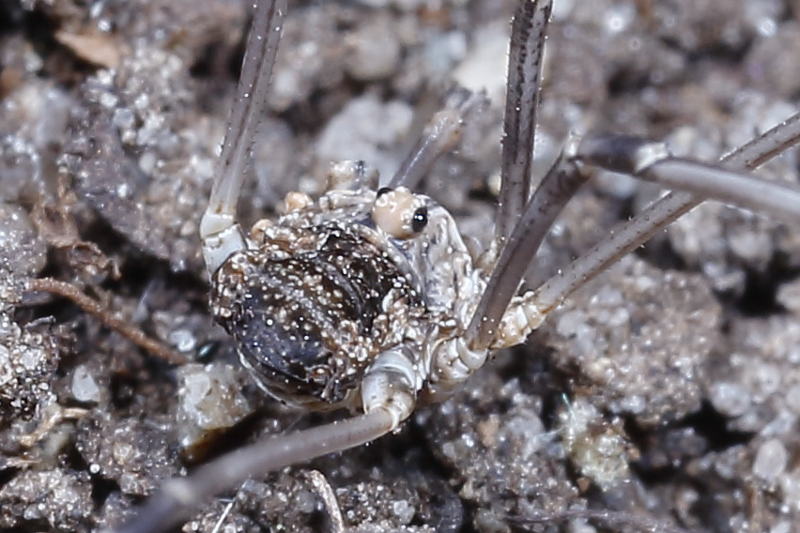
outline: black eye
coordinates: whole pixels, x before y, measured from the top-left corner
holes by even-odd
[[[417,233],[423,230],[427,224],[428,220],[428,212],[427,207],[423,206],[414,211],[411,223],[411,227],[414,232]]]
[[[376,194],[376,198],[378,198],[385,194],[386,194],[392,191],[393,189],[389,187],[383,187],[378,190]]]

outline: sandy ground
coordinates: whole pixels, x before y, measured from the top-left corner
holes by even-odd
[[[206,281],[197,234],[240,62],[248,3],[236,0],[22,1],[0,3],[0,531],[91,531],[118,523],[165,479],[260,435],[313,425],[334,416],[301,414],[265,398],[238,365],[229,340],[208,314]],[[740,531],[788,533],[800,524],[800,231],[771,218],[709,202],[687,215],[566,302],[527,343],[500,354],[445,403],[422,407],[399,431],[371,445],[251,480],[203,507],[183,531],[318,531],[331,529],[339,512],[348,531]],[[422,188],[456,214],[462,233],[484,246],[490,239],[498,174],[506,43],[513,3],[479,0],[357,0],[333,2],[290,2],[269,105],[240,211],[244,222],[274,216],[287,190],[320,194],[331,161],[357,158],[390,176],[453,81],[486,90],[493,104],[469,123],[460,147],[440,161]],[[676,154],[711,161],[795,112],[800,91],[800,4],[775,0],[556,1],[548,46],[535,176],[548,166],[569,130],[606,130],[665,139]],[[553,273],[659,194],[659,189],[599,170],[554,227],[529,277],[533,285]],[[185,361],[174,365],[138,347],[62,297],[31,289],[30,278],[65,281],[121,322],[144,332]],[[797,155],[791,151],[763,168],[762,176],[797,183]]]

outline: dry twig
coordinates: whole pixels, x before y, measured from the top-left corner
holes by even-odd
[[[188,361],[184,356],[159,341],[148,336],[139,328],[134,325],[116,317],[98,302],[85,294],[72,284],[50,278],[36,278],[28,281],[28,289],[33,291],[46,292],[66,298],[71,301],[84,311],[98,319],[105,326],[118,333],[146,351],[172,364],[183,364]]]

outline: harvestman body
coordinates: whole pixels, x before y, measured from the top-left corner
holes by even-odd
[[[481,97],[458,92],[430,122],[421,140],[386,187],[379,187],[360,163],[340,165],[340,178],[316,202],[299,193],[287,196],[287,213],[275,221],[261,221],[247,237],[234,218],[245,165],[264,100],[280,37],[285,0],[257,1],[238,90],[209,206],[201,226],[203,249],[212,284],[211,311],[232,336],[243,363],[266,392],[284,401],[320,411],[345,407],[360,414],[332,424],[266,439],[198,468],[190,478],[167,481],[160,495],[152,498],[138,516],[119,531],[140,533],[163,530],[177,523],[205,499],[255,474],[363,444],[393,430],[412,413],[419,398],[440,397],[468,378],[497,349],[521,343],[566,296],[708,196],[800,222],[800,190],[720,168],[671,157],[663,145],[631,137],[589,134],[568,140],[561,156],[529,199],[530,175],[540,63],[551,1],[520,1],[512,27],[503,149],[502,184],[495,246],[481,258],[471,257],[450,213],[430,198],[410,191],[438,156],[456,143],[465,117],[481,104]],[[557,214],[587,178],[584,165],[602,166],[687,192],[667,194],[536,290],[516,295],[523,275]],[[800,141],[800,114],[723,158],[724,168],[754,168]],[[487,273],[477,265],[492,265]]]

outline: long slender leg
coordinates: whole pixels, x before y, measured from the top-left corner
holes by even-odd
[[[552,5],[551,0],[523,0],[514,14],[509,52],[507,89],[502,153],[501,184],[496,239],[501,242],[509,237],[527,202],[530,192],[531,168],[539,93],[539,79],[547,25],[549,21]]]
[[[466,336],[472,349],[484,349],[490,345],[499,322],[504,315],[510,301],[517,291],[524,274],[539,248],[552,224],[565,205],[574,195],[587,178],[574,163],[563,164],[559,158],[544,178],[531,199],[503,249],[469,325]]]
[[[235,486],[249,477],[324,455],[345,450],[376,439],[392,430],[396,424],[395,418],[387,409],[375,409],[363,415],[302,431],[271,437],[235,451],[200,467],[187,478],[175,478],[165,483],[159,493],[149,499],[146,504],[131,521],[118,529],[116,533],[153,533],[168,530],[184,520],[194,508],[217,493]]]
[[[286,10],[286,0],[261,0],[254,3],[256,7],[248,38],[235,102],[231,111],[229,123],[218,164],[209,204],[201,223],[200,233],[204,243],[204,251],[209,272],[213,272],[236,247],[243,247],[243,240],[235,220],[237,204],[244,176],[243,172],[252,147],[253,141],[268,94],[268,87],[281,35],[283,17]]]
[[[365,414],[309,429],[270,437],[223,456],[198,468],[188,478],[175,478],[165,483],[159,494],[152,496],[132,520],[119,529],[116,533],[154,533],[171,528],[189,515],[193,509],[215,494],[236,486],[249,477],[260,475],[273,470],[358,446],[376,439],[393,430],[413,412],[416,399],[416,376],[408,345],[382,353],[361,380],[361,401]]]
[[[665,186],[685,189],[702,196],[733,203],[740,206],[781,216],[794,222],[800,222],[800,188],[768,181],[745,174],[670,156],[664,144],[627,136],[609,135],[592,135],[581,139],[573,139],[568,150],[570,164],[557,171],[552,168],[535,193],[502,252],[467,330],[467,337],[475,349],[487,348],[492,343],[497,327],[516,291],[524,274],[555,218],[586,178],[574,166],[576,162],[583,162],[632,175]],[[637,244],[621,247],[619,254],[613,254],[601,244],[587,255],[580,274],[590,277],[603,270],[611,263],[646,240],[656,231],[679,216],[687,196],[679,196],[675,202],[659,203],[643,213],[640,224],[627,225],[613,230],[616,239]],[[541,288],[539,314],[517,315],[516,322],[535,323],[557,302],[548,296],[553,289],[557,295],[563,286],[551,281]],[[582,284],[582,278],[573,277],[571,284]],[[663,221],[650,227],[653,221]],[[531,314],[532,308],[525,309]]]
[[[421,179],[428,173],[435,162],[441,155],[450,150],[457,144],[461,137],[464,121],[467,116],[485,105],[486,97],[481,94],[475,94],[465,89],[457,89],[446,99],[445,108],[436,113],[428,123],[420,139],[387,185],[391,188],[403,186],[413,190]]]
[[[671,192],[652,204],[632,219],[615,227],[608,236],[584,255],[577,259],[534,291],[527,292],[512,303],[502,321],[493,348],[519,343],[540,324],[546,314],[557,306],[574,291],[585,284],[622,257],[644,243],[658,231],[702,202],[703,198],[684,192]],[[752,170],[796,144],[800,141],[800,112],[785,121],[723,157],[720,164],[727,168],[744,168]]]
[[[792,222],[800,222],[800,189],[795,186],[756,178],[749,175],[698,162],[670,156],[664,143],[650,141],[635,137],[616,135],[593,135],[582,139],[573,157],[580,161],[630,175],[671,188],[693,193],[698,196],[726,202],[755,211],[761,211]]]
[[[519,283],[527,265],[507,265],[505,261],[530,259],[529,254],[507,249],[502,252],[498,264],[501,268],[493,273],[487,287],[494,289],[485,291],[467,333],[473,348],[485,347],[498,348],[520,343],[543,321],[545,316],[572,292],[606,269],[613,263],[645,242],[657,232],[704,200],[686,192],[671,192],[647,208],[631,220],[615,227],[608,237],[534,291],[530,291],[514,300],[510,297]],[[800,112],[722,158],[722,167],[754,169],[800,141]],[[670,172],[690,170],[697,181],[699,170],[706,173],[707,165],[681,160],[663,159],[664,148],[660,143],[646,143],[644,153],[637,158],[635,149],[613,150],[602,158],[599,144],[595,148],[596,161],[616,169],[648,173],[649,168],[667,164]],[[710,176],[700,176],[701,186],[715,193],[731,184],[736,194],[720,193],[729,197],[745,196],[748,190],[762,190],[765,181],[735,173],[713,170]],[[770,182],[768,196],[762,199],[740,198],[744,204],[769,209],[771,203],[780,205],[793,220],[797,220],[798,205],[791,205],[797,198],[797,190]],[[648,179],[686,182],[686,178],[654,172]],[[514,240],[514,244],[536,247],[541,243],[531,237],[527,240]],[[628,151],[631,161],[623,162],[620,153]],[[793,199],[784,204],[781,195],[788,192],[787,197]],[[588,143],[583,149],[585,155],[592,155]],[[624,140],[623,136],[604,140]],[[694,183],[695,190],[702,190]],[[505,312],[510,300],[512,305]]]

